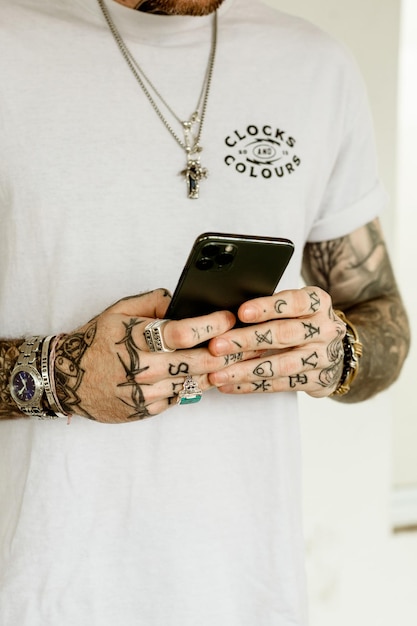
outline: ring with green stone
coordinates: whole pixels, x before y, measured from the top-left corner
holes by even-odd
[[[202,397],[202,390],[198,386],[198,385],[191,376],[187,376],[184,382],[182,391],[179,392],[178,397],[177,404],[181,405],[190,404],[196,403],[200,401]]]

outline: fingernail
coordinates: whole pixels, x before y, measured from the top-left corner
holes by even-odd
[[[240,312],[239,316],[242,321],[247,322],[252,322],[256,320],[257,318],[257,310],[253,306],[249,305],[243,308]]]
[[[220,371],[212,374],[212,378],[213,378],[216,385],[223,385],[223,384],[228,382],[228,374],[222,371]]]
[[[213,349],[216,354],[222,354],[226,353],[227,354],[230,350],[230,346],[228,341],[224,339],[220,338],[216,338],[212,341],[212,345],[211,343]]]

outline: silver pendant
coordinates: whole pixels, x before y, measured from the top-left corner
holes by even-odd
[[[184,133],[184,145],[187,156],[187,168],[180,173],[186,178],[188,199],[199,199],[199,181],[203,178],[207,178],[208,174],[208,169],[201,167],[199,155],[203,149],[199,144],[199,140],[198,135],[194,135],[192,131],[194,126],[201,122],[197,110],[191,116],[190,120],[182,122]]]
[[[207,178],[208,174],[208,170],[202,167],[199,160],[189,159],[187,163],[187,167],[180,173],[185,177],[186,181],[188,198],[193,199],[199,199],[199,183],[203,178]]]

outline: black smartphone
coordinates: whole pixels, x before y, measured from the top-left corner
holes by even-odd
[[[229,310],[235,313],[243,302],[258,297],[273,294],[290,260],[294,250],[293,241],[281,238],[250,236],[208,232],[199,236],[194,243],[179,280],[166,314],[166,319],[180,319],[203,315],[219,310]]]

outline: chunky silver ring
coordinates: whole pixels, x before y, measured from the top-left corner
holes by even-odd
[[[172,352],[176,350],[174,349],[168,348],[165,343],[162,334],[161,329],[164,324],[171,320],[165,319],[158,319],[149,323],[145,328],[144,334],[148,347],[151,352]]]
[[[177,402],[177,404],[182,405],[196,403],[200,401],[202,397],[202,390],[198,386],[196,382],[191,376],[187,376],[184,382],[183,386],[183,390],[179,392]]]

